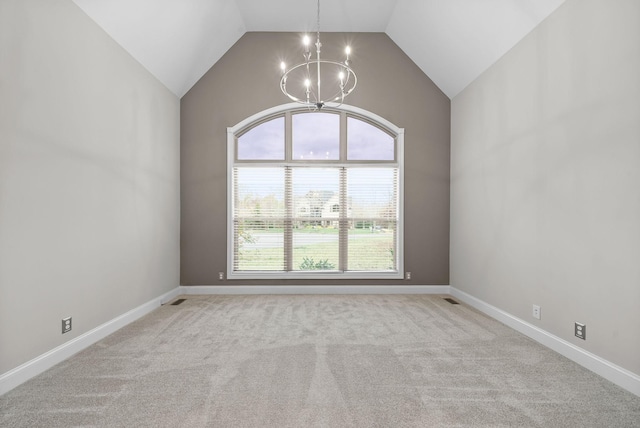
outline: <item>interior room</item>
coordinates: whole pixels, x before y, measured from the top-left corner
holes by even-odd
[[[275,0],[106,1],[102,0],[1,0],[0,5],[0,426],[120,425],[122,414],[139,426],[164,424],[149,416],[155,412],[171,427],[180,419],[187,426],[447,426],[604,426],[640,425],[640,46],[640,2],[633,0],[495,0],[488,2],[461,0]],[[72,400],[100,396],[83,381],[60,380],[74,371],[96,370],[95,379],[110,378],[105,394],[113,407],[137,373],[116,381],[110,368],[121,368],[125,342],[132,360],[162,366],[150,352],[160,342],[173,363],[197,368],[222,341],[244,341],[256,347],[251,354],[229,349],[238,366],[217,361],[218,372],[200,385],[195,374],[190,389],[167,369],[167,380],[185,403],[170,415],[171,400],[111,413]],[[455,406],[457,392],[441,376],[455,376],[461,390],[476,371],[453,349],[472,340],[501,363],[484,366],[484,379],[500,379],[500,397],[482,407],[491,385],[471,388],[483,398],[465,398],[469,412]],[[338,64],[356,88],[331,99],[319,99],[320,87],[294,88],[294,66],[317,56]],[[335,118],[336,154],[297,154],[297,117]],[[270,194],[249,206],[239,203],[249,172],[282,171],[281,198],[272,203],[275,214],[264,214]],[[244,157],[239,146],[270,123],[281,124],[282,158]],[[297,195],[298,177],[312,169],[335,172],[335,194],[324,174],[312,185],[325,185],[314,221],[309,194]],[[356,126],[376,131],[390,146],[388,158],[354,154]],[[369,191],[387,171],[393,186],[374,214],[358,207],[357,190]],[[262,239],[278,243],[278,267],[252,267]],[[182,419],[206,389],[211,395],[199,412],[219,415],[219,419]],[[274,376],[269,382],[292,395],[259,389],[260,367]],[[379,389],[365,405],[356,398],[367,389],[368,366]],[[581,407],[560,408],[583,399],[602,405],[577,418]],[[360,188],[353,177],[367,169],[377,168]],[[238,406],[206,407],[222,400],[226,390]],[[320,243],[306,254],[300,249],[305,238]],[[544,401],[547,385],[553,385],[554,407]],[[162,330],[179,329],[173,339],[159,339]],[[267,404],[251,402],[252,384]],[[546,378],[531,399],[531,381]],[[60,395],[65,395],[66,411],[53,408]],[[302,34],[312,35],[312,48],[301,46]],[[395,383],[413,388],[410,401]],[[300,372],[297,384],[278,383]],[[377,267],[354,267],[359,257]],[[501,377],[499,365],[518,375]],[[361,360],[360,371],[342,364]],[[368,256],[379,241],[382,255]],[[79,418],[91,408],[95,419]],[[308,399],[297,404],[294,392]],[[266,186],[262,174],[254,186]],[[241,419],[243,410],[256,419]]]

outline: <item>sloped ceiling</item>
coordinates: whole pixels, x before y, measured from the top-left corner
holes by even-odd
[[[385,32],[434,82],[451,99],[488,68],[566,0],[321,0],[321,31],[336,32]],[[316,30],[317,0],[72,0],[116,41],[175,94],[180,98],[201,78],[246,31],[304,32]]]

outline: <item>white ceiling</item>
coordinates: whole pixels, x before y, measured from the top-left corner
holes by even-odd
[[[385,32],[434,82],[450,98],[454,97],[566,0],[321,0],[321,31],[338,32]],[[316,0],[72,0],[116,41],[180,98],[201,78],[246,31],[306,32],[316,30]]]

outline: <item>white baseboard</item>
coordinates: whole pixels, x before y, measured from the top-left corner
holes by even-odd
[[[331,286],[327,285],[309,286],[180,286],[124,314],[9,371],[0,376],[0,395],[1,395],[68,358],[128,324],[138,319],[179,295],[290,294],[448,294],[471,306],[540,343],[636,395],[640,397],[640,376],[599,357],[485,302],[455,288],[446,285],[432,286]]]
[[[453,287],[450,287],[450,294],[454,297],[540,343],[599,375],[634,394],[640,397],[640,376],[608,361],[546,331],[539,328],[487,303]]]
[[[197,286],[180,286],[182,294],[189,295],[223,295],[278,294],[302,294],[306,295],[319,294],[352,294],[449,294],[449,285],[438,285],[430,286],[420,285],[404,286],[388,285],[370,286],[364,285],[360,286],[356,285],[296,285],[286,286],[282,285],[276,286],[210,286],[201,285]]]
[[[0,396],[12,389],[52,367],[132,322],[149,313],[180,294],[180,286],[162,295],[107,322],[47,352],[5,373],[0,376]]]

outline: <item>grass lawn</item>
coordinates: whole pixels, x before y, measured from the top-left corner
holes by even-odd
[[[369,231],[363,231],[370,236],[359,238],[351,236],[363,233],[349,230],[350,239],[348,249],[348,270],[386,270],[393,269],[393,255],[391,251],[393,244],[393,235],[380,233],[373,234]],[[284,254],[282,248],[258,248],[241,250],[238,260],[238,270],[284,270]],[[293,265],[296,270],[306,257],[311,258],[316,262],[326,260],[338,268],[338,243],[337,242],[325,242],[295,247],[293,249]],[[338,231],[333,229],[336,236]]]

